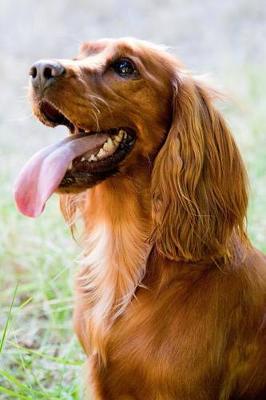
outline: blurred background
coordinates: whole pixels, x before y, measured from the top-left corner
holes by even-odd
[[[45,213],[35,221],[18,214],[12,198],[12,185],[16,175],[25,161],[39,148],[55,141],[67,131],[63,128],[49,129],[33,119],[27,97],[28,70],[30,65],[39,58],[66,58],[75,56],[82,41],[106,37],[132,36],[171,46],[173,52],[195,73],[208,73],[212,81],[227,94],[229,101],[221,107],[233,131],[247,166],[250,179],[250,201],[248,217],[248,230],[254,244],[262,250],[266,250],[266,221],[265,217],[266,201],[266,45],[266,0],[224,0],[219,2],[210,0],[150,0],[129,2],[106,0],[48,0],[44,1],[28,0],[0,0],[0,239],[0,399],[81,399],[82,364],[84,357],[72,330],[72,284],[76,266],[75,260],[80,250],[71,237],[58,209],[56,196],[49,201]]]

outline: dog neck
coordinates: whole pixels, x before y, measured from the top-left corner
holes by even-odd
[[[146,176],[133,177],[125,176],[118,176],[111,178],[87,192],[86,201],[83,206],[83,218],[85,226],[85,232],[83,245],[84,249],[81,259],[81,269],[77,282],[78,298],[82,297],[82,302],[86,305],[85,312],[86,340],[90,340],[89,345],[83,346],[91,353],[97,353],[104,362],[108,332],[116,319],[122,314],[133,298],[137,287],[140,285],[145,274],[146,261],[150,251],[151,246],[149,241],[151,232],[151,206],[149,185],[150,179],[146,171]]]

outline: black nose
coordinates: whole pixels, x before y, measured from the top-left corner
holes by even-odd
[[[39,60],[38,62],[34,63],[30,69],[29,75],[31,76],[33,86],[38,88],[43,89],[50,85],[51,84],[60,76],[65,72],[65,69],[62,64],[61,65],[58,61],[50,60]]]

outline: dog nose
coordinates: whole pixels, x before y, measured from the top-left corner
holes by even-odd
[[[65,71],[65,67],[57,61],[51,60],[39,60],[31,66],[29,73],[33,86],[40,89],[44,89],[54,82],[57,78],[63,75]]]

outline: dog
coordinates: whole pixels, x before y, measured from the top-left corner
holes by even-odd
[[[74,321],[75,331],[88,357],[86,383],[92,387],[95,399],[188,400],[266,400],[266,260],[264,255],[253,247],[247,236],[245,222],[248,200],[246,171],[240,154],[229,128],[214,103],[219,94],[200,79],[194,76],[165,48],[140,40],[124,38],[99,40],[82,44],[78,57],[71,60],[40,60],[30,68],[30,94],[34,115],[47,126],[66,125],[69,129],[69,137],[35,154],[22,170],[15,185],[15,197],[18,207],[26,216],[35,217],[42,212],[49,197],[55,192],[59,193],[62,212],[72,228],[81,219],[83,251],[80,268],[76,280]]]

